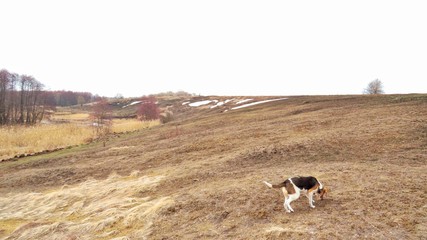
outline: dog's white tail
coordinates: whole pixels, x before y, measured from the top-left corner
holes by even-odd
[[[273,188],[280,188],[285,187],[285,182],[284,182],[277,184],[272,184],[265,181],[263,181],[268,187]]]
[[[263,181],[268,187],[273,188],[273,185],[265,181]]]

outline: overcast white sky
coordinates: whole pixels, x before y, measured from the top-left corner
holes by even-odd
[[[378,78],[383,82],[386,93],[427,93],[427,1],[360,0],[356,1],[298,1],[204,0],[141,1],[71,0],[67,1],[53,0],[0,0],[0,67],[16,73],[32,75],[52,90],[85,91],[105,96],[123,95],[129,97],[161,92],[182,90],[203,95],[289,95],[312,94],[360,94],[369,82]]]

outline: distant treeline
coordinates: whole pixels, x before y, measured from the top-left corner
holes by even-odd
[[[22,75],[10,72],[4,69],[0,70],[0,125],[17,124],[33,124],[42,120],[47,109],[51,109],[57,106],[67,106],[87,103],[96,100],[97,97],[93,97],[91,93],[83,93],[67,91],[44,91],[43,89],[44,85],[33,77],[28,75]]]
[[[152,95],[159,97],[171,96],[184,97],[188,97],[195,96],[195,94],[193,94],[183,91],[171,92],[173,91],[169,91],[167,92],[163,92],[155,94]]]
[[[86,92],[82,92],[62,91],[45,91],[45,104],[49,106],[67,106],[80,105],[91,102],[95,101],[99,98],[98,96],[94,96],[90,93]]]

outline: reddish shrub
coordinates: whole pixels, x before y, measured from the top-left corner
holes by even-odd
[[[160,110],[156,103],[156,100],[154,96],[150,96],[148,97],[143,97],[141,100],[142,102],[138,110],[138,116],[139,116],[141,120],[154,120],[159,119],[160,115]]]

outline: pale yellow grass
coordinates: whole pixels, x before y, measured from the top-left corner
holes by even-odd
[[[87,124],[68,123],[66,124],[53,124],[30,126],[31,127],[20,126],[6,127],[0,128],[0,160],[10,158],[20,154],[28,154],[70,146],[78,145],[86,143],[91,139],[96,138],[95,134],[96,134],[95,128]],[[113,120],[112,131],[118,133],[138,130],[155,126],[161,123],[158,121],[152,121],[144,122],[133,119],[116,119],[118,120]]]
[[[59,113],[55,113],[52,117],[51,115],[51,120],[54,120],[59,121],[57,120],[64,121],[85,121],[90,119],[90,114],[86,113],[75,113],[65,112],[61,112]]]
[[[27,127],[23,126],[17,126],[2,128],[0,128],[0,160],[8,157],[12,157],[17,154],[21,154],[25,153],[27,154],[69,146],[81,144],[93,137],[94,132],[90,127],[69,123],[71,124],[47,125],[39,125]]]
[[[152,221],[161,209],[172,204],[172,199],[165,197],[152,198],[148,196],[139,198],[141,192],[155,187],[164,177],[160,176],[147,177],[139,175],[138,171],[127,177],[123,177],[115,174],[104,180],[89,180],[77,185],[63,187],[59,189],[54,189],[47,192],[36,193],[32,192],[12,193],[0,197],[0,238],[27,239],[145,239],[150,232]]]
[[[150,121],[142,121],[135,119],[113,119],[112,131],[116,133],[132,131],[140,130],[141,129],[148,128],[156,126],[160,124],[160,120]]]

